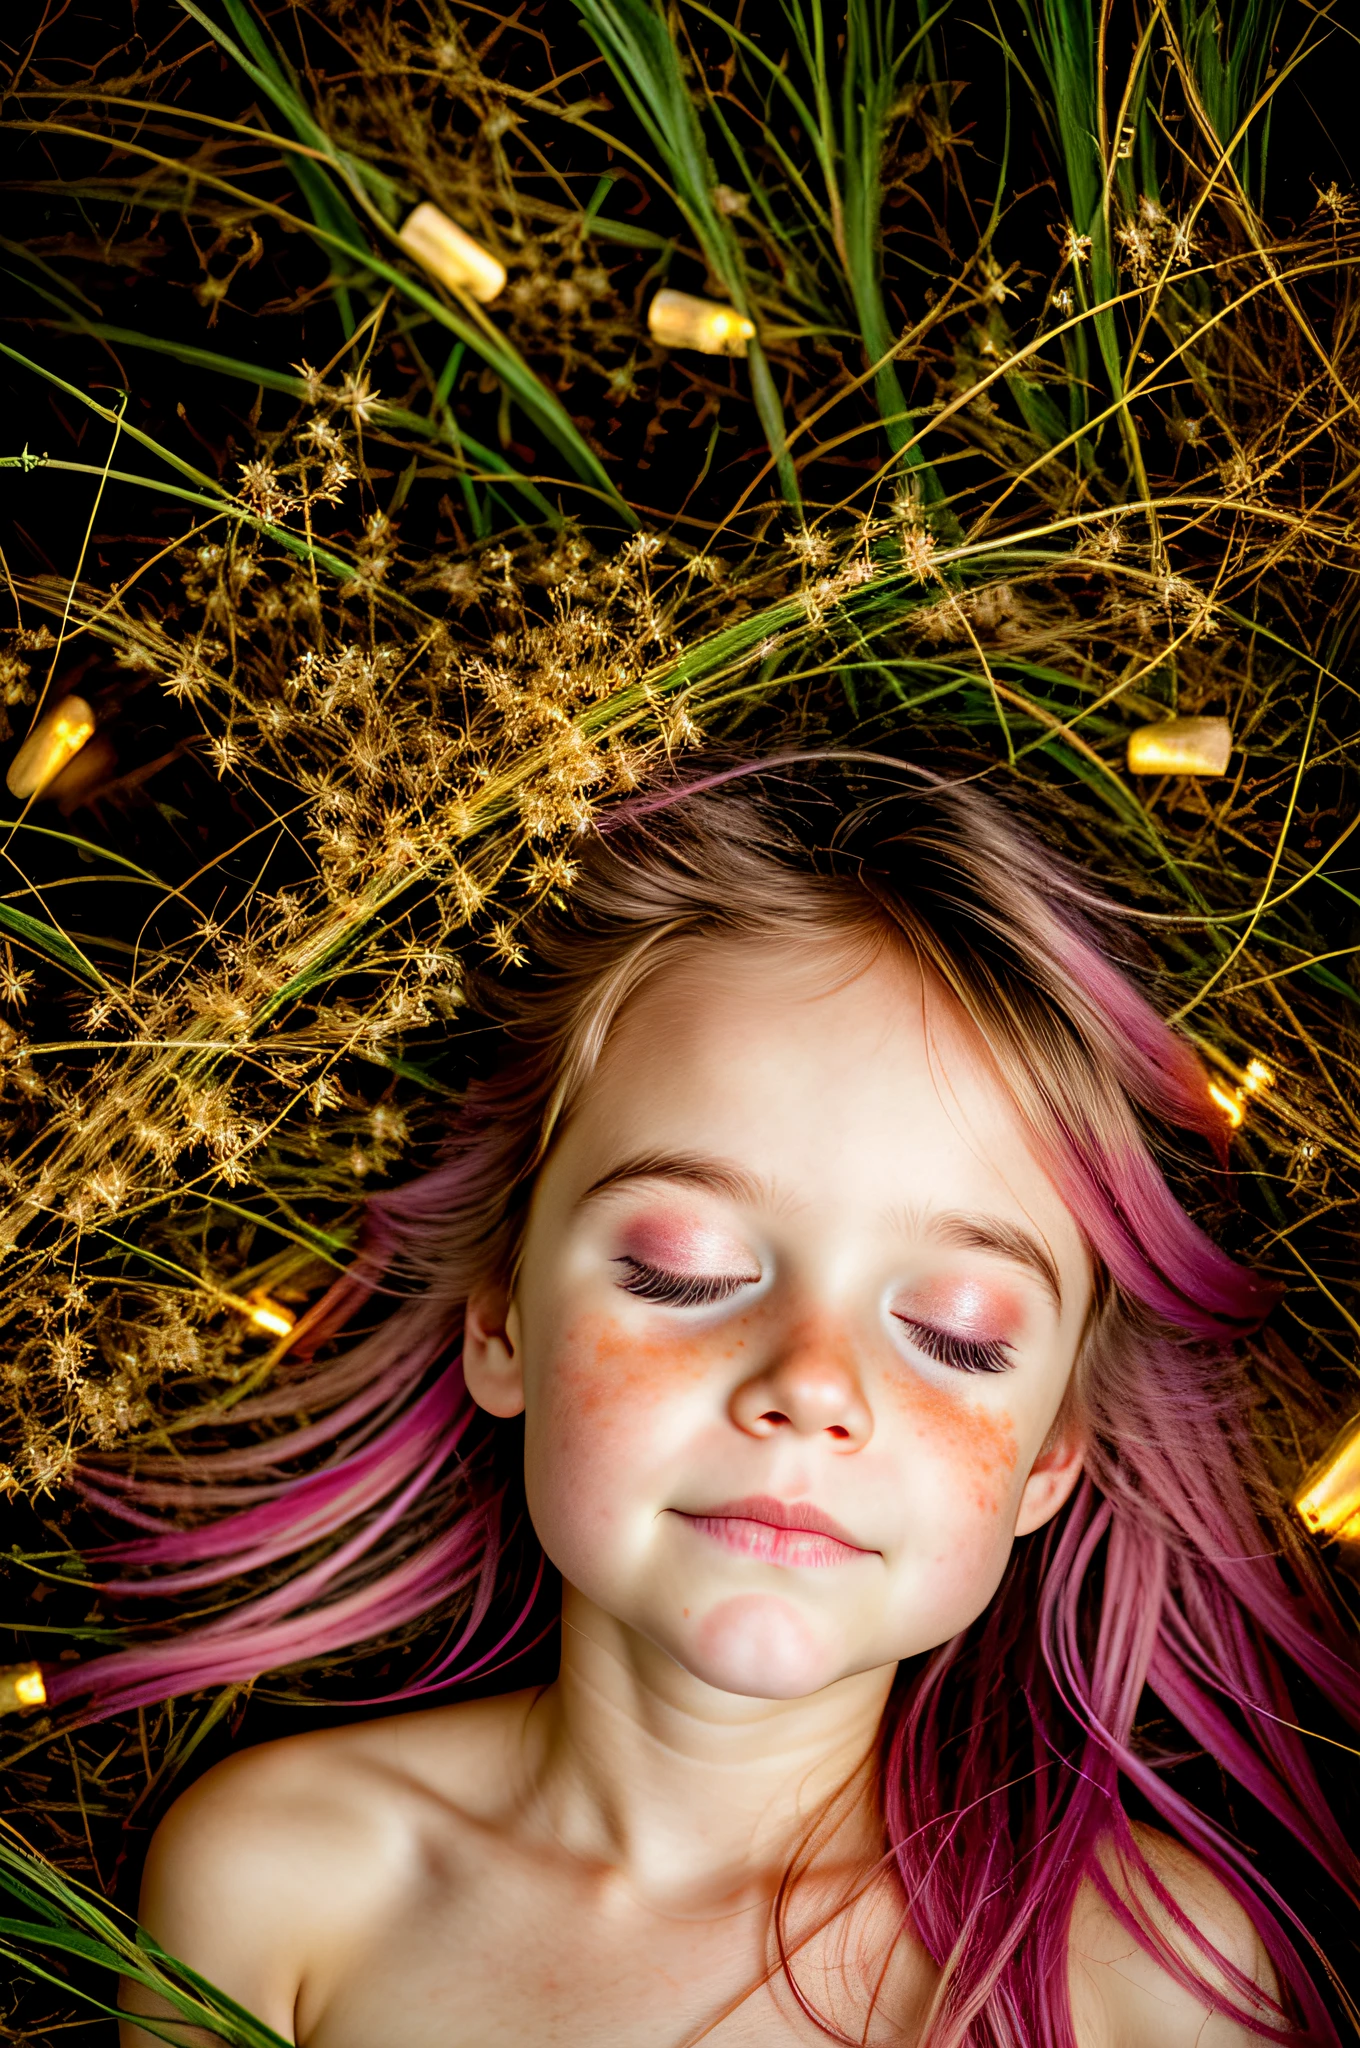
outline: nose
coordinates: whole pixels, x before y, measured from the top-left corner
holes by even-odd
[[[873,1418],[863,1392],[852,1346],[846,1334],[811,1322],[792,1329],[756,1373],[739,1385],[731,1399],[729,1411],[735,1425],[752,1436],[767,1437],[785,1429],[807,1437],[826,1435],[840,1452],[861,1449],[873,1435]]]

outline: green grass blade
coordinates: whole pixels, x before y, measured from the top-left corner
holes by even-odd
[[[397,219],[400,209],[399,187],[394,180],[337,146],[315,120],[303,99],[297,80],[276,49],[271,47],[244,0],[222,0],[237,35],[246,46],[244,50],[193,0],[178,0],[181,7],[211,35],[290,124],[299,140],[325,157],[340,174],[367,211],[376,211],[391,224]]]
[[[169,338],[144,334],[72,314],[69,309],[64,331],[85,333],[120,347],[137,348],[170,356],[190,367],[283,393],[300,401],[308,394],[304,380],[293,373],[245,361]],[[537,486],[503,456],[467,432],[451,415],[448,429],[439,420],[377,398],[371,408],[375,422],[415,434],[433,442],[448,441],[479,468],[493,474],[518,491],[547,523],[561,524],[561,513]]]
[[[720,213],[713,195],[718,182],[675,42],[667,22],[650,0],[576,0],[577,9],[668,173],[682,211],[711,268],[739,312],[754,321],[756,316],[740,246],[728,220]],[[748,362],[755,405],[785,498],[793,505],[801,502],[796,471],[788,449],[783,411],[758,333],[748,346]]]
[[[900,48],[893,48],[891,8],[885,16],[880,0],[848,0],[842,80],[841,146],[843,157],[844,263],[868,361],[875,364],[874,391],[889,444],[916,473],[924,500],[937,503],[945,494],[913,431],[907,400],[893,358],[897,339],[889,322],[883,294],[881,217],[883,200],[881,164],[898,76],[906,61],[945,9],[940,7]]]
[[[557,396],[536,375],[492,321],[475,308],[468,314],[447,304],[409,274],[373,252],[341,194],[330,188],[328,199],[311,201],[314,218],[308,232],[328,251],[349,257],[371,276],[389,286],[472,348],[488,365],[531,424],[544,434],[582,481],[604,499],[631,527],[638,524],[601,462],[572,421]],[[290,86],[277,61],[271,73],[245,54],[192,0],[179,0],[179,4],[200,23],[289,118],[301,124],[300,135],[344,178],[379,232],[393,233],[387,213],[373,201],[367,186],[377,175],[331,143]],[[250,18],[238,0],[227,0],[242,20]],[[314,178],[326,178],[321,165],[311,166]],[[200,179],[232,192],[223,180]],[[334,224],[317,216],[331,207]],[[126,144],[129,153],[155,155]],[[263,207],[259,209],[277,214],[280,209]]]
[[[1205,112],[1220,143],[1228,146],[1260,95],[1285,10],[1286,0],[1178,0],[1177,17],[1181,46],[1196,82]],[[1244,136],[1229,159],[1242,184],[1260,200],[1266,153],[1266,123],[1252,148],[1252,138]]]
[[[66,1956],[137,1984],[164,2001],[180,2019],[148,2026],[169,2041],[183,2035],[162,2032],[162,2026],[194,2025],[237,2048],[287,2048],[280,2035],[192,1969],[173,1958],[125,1916],[42,1860],[7,1830],[0,1837],[0,1894],[21,1911],[0,1916],[0,1952],[95,2010],[112,2015],[116,2008],[78,1978],[74,1982],[42,1966],[44,1955]]]
[[[0,902],[0,929],[28,950],[44,957],[86,983],[102,989],[108,986],[105,978],[72,941],[56,928],[4,902]]]

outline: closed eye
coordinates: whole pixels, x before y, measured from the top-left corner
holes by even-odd
[[[626,1255],[613,1262],[626,1270],[621,1284],[625,1291],[648,1302],[682,1308],[710,1305],[728,1298],[742,1287],[752,1284],[756,1275],[688,1275],[671,1273]]]
[[[895,1319],[903,1326],[918,1349],[937,1362],[959,1371],[978,1373],[998,1373],[1009,1369],[1013,1362],[1012,1347],[1002,1340],[971,1340],[898,1314]]]

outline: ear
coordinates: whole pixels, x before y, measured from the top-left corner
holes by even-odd
[[[493,1416],[507,1418],[521,1413],[525,1407],[518,1311],[503,1285],[489,1284],[475,1288],[467,1300],[464,1325],[463,1364],[465,1382],[475,1403]]]
[[[1082,1472],[1086,1446],[1085,1433],[1075,1415],[1069,1414],[1065,1402],[1034,1463],[1022,1493],[1015,1531],[1016,1536],[1027,1534],[1041,1527],[1054,1516],[1069,1498]]]

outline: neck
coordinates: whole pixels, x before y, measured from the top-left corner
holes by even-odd
[[[895,1665],[850,1676],[805,1699],[767,1700],[721,1692],[699,1681],[659,1649],[568,1586],[564,1588],[561,1673],[530,1713],[528,1761],[534,1804],[559,1842],[582,1858],[615,1869],[637,1893],[657,1897],[702,1893],[722,1898],[780,1875],[825,1813],[834,1832],[836,1861],[849,1854],[875,1862],[881,1853],[880,1827],[873,1805],[871,1764]]]

